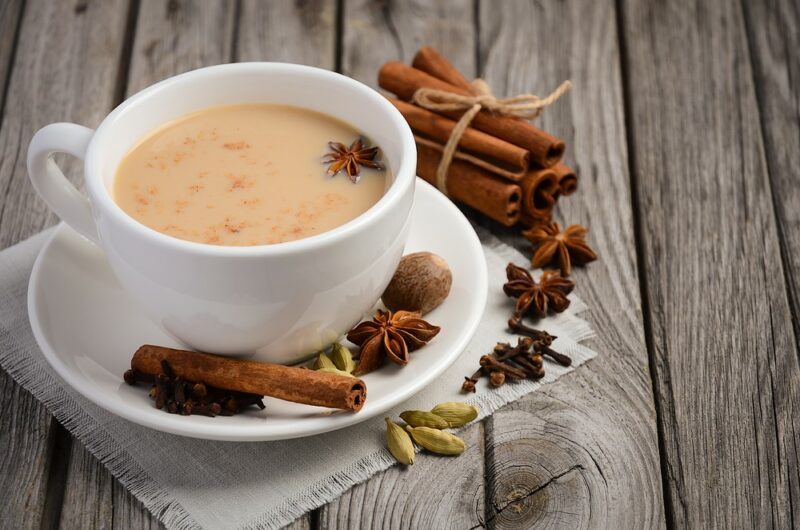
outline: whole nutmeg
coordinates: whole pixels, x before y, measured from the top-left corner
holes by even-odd
[[[438,255],[428,252],[416,252],[403,257],[394,275],[382,296],[382,300],[386,307],[393,311],[403,310],[419,312],[423,315],[440,305],[449,294],[452,283],[452,274],[446,261]]]

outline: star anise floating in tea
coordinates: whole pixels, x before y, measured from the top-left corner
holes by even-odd
[[[573,265],[581,265],[596,260],[598,255],[588,246],[585,240],[588,229],[578,224],[571,225],[562,231],[556,222],[537,225],[522,233],[534,246],[536,250],[532,258],[533,267],[539,268],[552,263],[557,263],[563,276],[570,276]]]
[[[570,293],[574,287],[574,282],[562,277],[557,271],[545,271],[537,283],[528,271],[509,262],[506,270],[508,282],[503,285],[503,289],[506,295],[517,299],[516,308],[516,314],[520,316],[529,315],[540,318],[545,317],[550,309],[559,314],[569,306],[570,302],[566,295]]]
[[[326,172],[331,175],[335,175],[344,170],[353,183],[357,183],[360,178],[361,166],[381,170],[385,167],[375,160],[379,152],[378,146],[368,146],[363,138],[359,137],[348,147],[344,144],[332,141],[328,143],[328,147],[332,151],[323,157],[323,163],[330,164]]]
[[[431,324],[420,318],[419,313],[401,310],[396,312],[378,310],[376,314],[372,320],[362,322],[348,332],[347,339],[360,347],[360,354],[359,363],[354,373],[361,374],[370,372],[380,367],[386,359],[404,367],[409,361],[409,353],[422,347],[435,337],[440,332],[440,327]]]

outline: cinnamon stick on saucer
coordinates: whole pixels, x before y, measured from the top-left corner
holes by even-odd
[[[484,110],[476,115],[471,125],[475,128],[519,147],[529,150],[531,154],[531,162],[541,167],[549,167],[557,163],[563,155],[565,148],[564,142],[535,127],[526,121],[508,116],[498,116]],[[379,72],[378,82],[380,87],[395,94],[401,99],[410,101],[418,88],[429,88],[467,95],[472,93],[468,90],[448,83],[415,68],[393,60],[383,65]],[[460,111],[444,111],[440,113],[457,120],[464,113]]]
[[[211,354],[174,349],[152,345],[143,345],[135,352],[130,365],[134,371],[154,376],[161,373],[161,361],[166,360],[175,375],[189,381],[203,383],[217,388],[268,396],[298,403],[347,410],[356,412],[362,408],[366,399],[366,385],[362,380],[351,377],[294,367],[243,360]]]

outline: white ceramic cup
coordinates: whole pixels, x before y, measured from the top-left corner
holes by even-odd
[[[132,96],[106,117],[96,131],[70,123],[54,123],[39,130],[29,144],[28,169],[34,188],[63,221],[103,249],[119,282],[154,321],[187,346],[201,351],[249,356],[269,362],[292,363],[331,342],[349,329],[377,301],[400,261],[407,236],[414,191],[416,153],[413,135],[399,112],[377,92],[348,77],[312,67],[277,63],[239,63],[203,68],[167,79]],[[191,112],[216,105],[263,102],[295,105],[331,115],[355,126],[379,146],[394,178],[385,195],[363,215],[330,231],[304,239],[278,244],[246,247],[216,246],[177,239],[153,230],[131,218],[113,201],[110,191],[120,161],[132,146],[158,126]],[[87,198],[68,182],[52,158],[61,152],[83,159]],[[133,352],[113,352],[121,356]]]

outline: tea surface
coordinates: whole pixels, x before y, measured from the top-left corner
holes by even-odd
[[[246,104],[208,108],[175,120],[149,134],[125,156],[117,170],[113,187],[114,201],[130,216],[149,227],[177,238],[210,244],[240,246],[270,244],[300,239],[330,230],[359,216],[379,200],[390,181],[388,171],[362,168],[360,181],[354,185],[344,171],[331,177],[321,160],[328,151],[328,141],[335,141],[348,145],[360,135],[355,128],[332,117],[302,108],[273,104]]]

